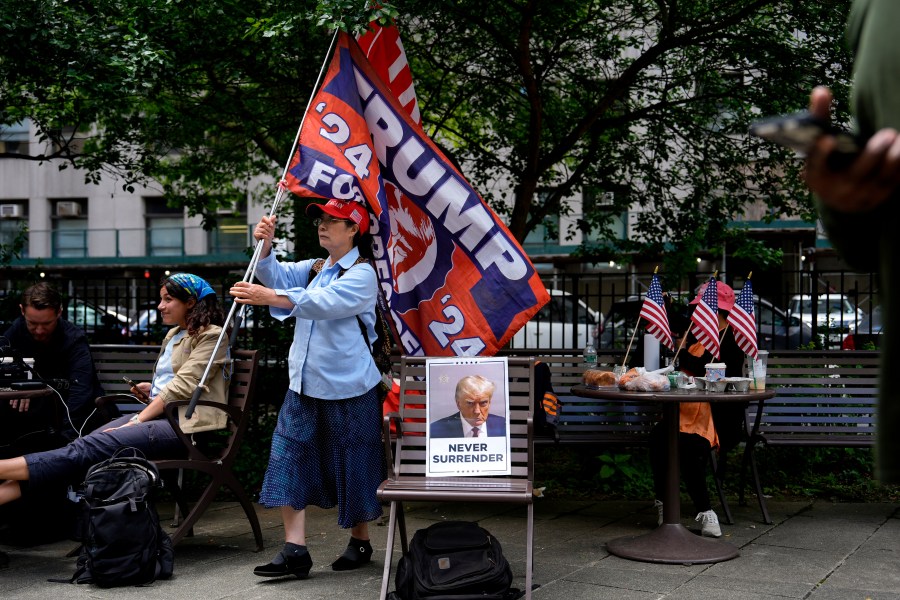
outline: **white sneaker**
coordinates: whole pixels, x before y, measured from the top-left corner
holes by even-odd
[[[710,510],[699,513],[694,520],[701,523],[701,536],[720,538],[722,534],[717,515],[711,508]]]
[[[664,521],[663,512],[663,503],[659,500],[654,500],[654,504],[657,510],[658,514],[658,526],[662,525]]]

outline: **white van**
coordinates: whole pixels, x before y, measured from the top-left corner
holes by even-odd
[[[805,295],[796,295],[791,298],[788,308],[789,315],[798,318],[805,323],[813,326],[813,310],[815,306],[817,334],[825,336],[826,346],[840,347],[841,342],[846,335],[857,330],[860,321],[864,318],[865,314],[861,309],[855,307],[845,295],[839,294],[822,294],[817,296]]]

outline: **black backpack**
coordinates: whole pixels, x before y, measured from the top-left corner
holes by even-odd
[[[161,527],[154,503],[154,494],[162,486],[159,473],[155,465],[143,457],[138,449],[128,448],[90,468],[80,489],[82,549],[77,562],[77,569],[70,581],[74,583],[93,583],[101,587],[109,587],[145,584],[172,576],[174,565],[174,551],[170,537]],[[131,452],[131,456],[122,455]]]
[[[357,320],[366,345],[370,348],[373,359],[378,370],[382,375],[382,397],[391,389],[392,381],[394,377],[391,356],[393,341],[392,331],[387,318],[388,310],[383,296],[379,291],[377,299],[375,312],[376,318],[375,326],[376,338],[374,344],[370,344],[366,329],[361,319],[357,315]],[[310,271],[308,283],[310,283],[323,268],[325,263],[325,259],[317,259],[313,264]],[[353,266],[362,263],[371,263],[367,258],[359,257]],[[342,276],[347,270],[341,268],[338,277]]]
[[[408,554],[399,559],[395,581],[396,591],[391,598],[405,600],[506,600],[519,597],[522,592],[511,587],[513,577],[509,563],[503,555],[499,541],[475,522],[448,521],[436,523],[415,533],[411,541]]]

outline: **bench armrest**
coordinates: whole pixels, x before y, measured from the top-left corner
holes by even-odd
[[[192,434],[188,434],[182,431],[178,419],[178,408],[189,406],[190,400],[179,400],[166,403],[164,407],[164,414],[176,434],[182,442],[187,450],[190,456],[208,461],[211,459],[199,450],[191,438]],[[206,400],[199,400],[195,406],[203,406],[217,409],[227,414],[233,423],[237,423],[240,421],[241,411],[239,408],[217,402]]]

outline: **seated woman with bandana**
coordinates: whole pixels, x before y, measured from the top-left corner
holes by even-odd
[[[156,363],[152,382],[137,383],[137,391],[149,397],[149,401],[140,413],[121,417],[59,449],[36,453],[0,461],[0,505],[21,498],[26,490],[38,491],[42,486],[58,482],[79,483],[91,466],[114,455],[120,448],[129,447],[140,449],[149,460],[178,457],[184,452],[182,443],[164,416],[164,407],[167,402],[191,398],[214,351],[224,320],[223,311],[212,288],[204,279],[192,274],[179,273],[164,278],[161,284],[159,310],[163,323],[172,326],[162,343],[162,349]],[[188,434],[224,428],[227,422],[226,413],[211,407],[197,407],[190,420],[180,417],[181,430]],[[219,348],[199,399],[225,403],[227,387],[222,371],[227,345],[223,343]]]

